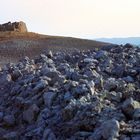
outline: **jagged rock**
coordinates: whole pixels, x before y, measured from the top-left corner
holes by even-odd
[[[33,105],[28,108],[28,109],[23,112],[23,120],[29,123],[29,124],[33,122],[34,121],[35,121],[36,116],[39,111],[39,109],[37,105],[35,104],[33,104]]]
[[[53,56],[52,50],[51,52],[50,50],[47,54],[48,59],[49,58],[52,58]]]
[[[112,69],[111,74],[116,75],[118,77],[123,77],[125,70],[125,66],[121,65],[118,65],[116,66]]]
[[[97,128],[97,129],[90,138],[90,140],[95,139],[95,140],[99,140],[103,138],[104,139],[112,140],[113,138],[113,140],[119,136],[120,126],[118,121],[116,120],[110,120],[108,121],[103,123],[100,128]]]
[[[103,130],[102,131],[102,135],[104,139],[115,138],[119,136],[119,132],[120,126],[118,121],[116,120],[113,120],[105,122],[102,126]]]
[[[134,100],[132,99],[134,98],[130,98],[128,99],[123,103],[122,108],[123,112],[129,117],[132,118],[135,111],[135,109],[140,108],[140,106],[139,102],[138,102]]]
[[[133,118],[135,120],[140,120],[140,108],[136,108],[134,111]]]
[[[17,71],[13,71],[11,75],[13,81],[17,80],[18,78],[22,76],[22,74],[20,70],[15,70]]]
[[[90,80],[91,78],[91,80],[94,79],[101,77],[100,76],[95,70],[87,69],[86,68],[84,75],[88,76]]]
[[[48,82],[45,80],[42,79],[38,82],[37,82],[33,90],[36,92],[42,91],[47,85],[48,87]]]
[[[133,83],[134,81],[134,79],[130,76],[126,76],[128,77],[125,77],[122,79],[129,83]]]
[[[106,95],[108,99],[113,101],[120,102],[122,98],[122,93],[121,92],[117,92],[113,91],[111,92],[107,92],[107,95]]]
[[[94,95],[95,91],[95,83],[93,81],[89,81],[91,82],[88,82],[88,85],[91,95]]]
[[[75,108],[73,108],[71,104],[68,105],[68,106],[65,107],[65,108],[63,109],[63,111],[62,111],[62,117],[65,122],[66,120],[68,121],[68,120],[71,120],[74,117],[75,114]],[[74,101],[73,101],[74,102]],[[74,104],[75,104],[75,103]]]
[[[45,92],[43,96],[45,105],[50,108],[53,102],[53,101],[56,97],[56,93],[52,92]]]
[[[110,78],[105,82],[104,86],[104,90],[105,89],[109,91],[115,91],[117,89],[118,83],[115,79],[116,78]]]
[[[97,59],[105,58],[107,56],[107,52],[104,50],[105,51],[101,50],[99,51],[98,51],[95,57]]]

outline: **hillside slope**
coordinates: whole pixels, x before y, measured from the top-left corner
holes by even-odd
[[[90,49],[107,46],[112,44],[104,43],[96,41],[81,39],[68,37],[64,37],[52,36],[42,35],[35,33],[28,32],[24,33],[14,32],[10,32],[6,31],[8,32],[0,32],[0,58],[1,60],[0,65],[11,62],[17,62],[17,61],[25,56],[27,56],[31,58],[34,58],[41,53],[42,53],[48,50],[57,51],[71,51],[75,49],[85,50]]]

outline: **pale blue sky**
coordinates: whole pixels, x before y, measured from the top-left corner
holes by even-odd
[[[70,36],[86,38],[109,37],[121,37],[136,36],[140,36],[140,0],[1,0],[0,5],[0,23],[11,21],[18,21],[20,20],[25,21],[28,27],[29,31],[52,35]]]

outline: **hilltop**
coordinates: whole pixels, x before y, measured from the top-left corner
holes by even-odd
[[[34,58],[41,53],[48,51],[46,50],[59,51],[71,51],[75,49],[81,50],[85,50],[97,48],[101,48],[102,47],[111,45],[112,44],[96,41],[83,39],[68,37],[54,36],[44,35],[36,33],[30,32],[21,32],[16,30],[12,31],[6,30],[4,31],[0,31],[0,53],[1,65],[2,65],[9,62],[16,62],[21,59],[25,56],[27,56],[31,58]]]

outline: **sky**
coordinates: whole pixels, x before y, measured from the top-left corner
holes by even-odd
[[[110,37],[133,37],[140,36],[140,0],[1,0],[0,5],[0,24],[10,21],[14,22],[15,21],[22,21],[26,22],[29,31],[34,32],[50,35],[68,36],[84,38],[93,39],[93,38]]]

